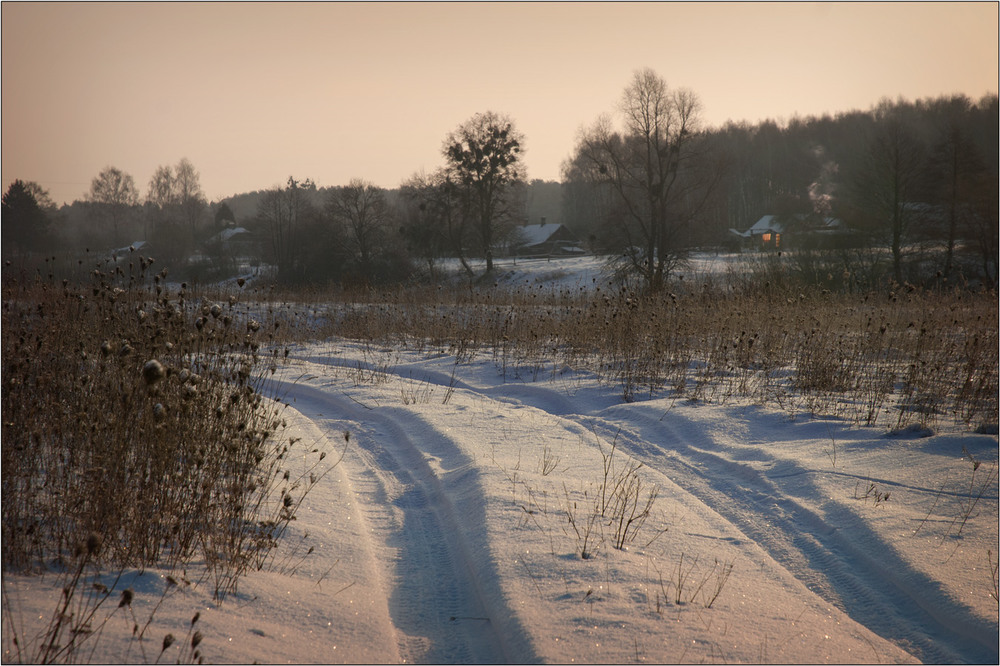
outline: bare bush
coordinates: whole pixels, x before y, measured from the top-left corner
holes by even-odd
[[[93,532],[102,539],[100,562],[110,566],[179,568],[200,555],[206,560],[219,599],[234,589],[243,572],[262,565],[311,484],[290,475],[288,461],[295,442],[282,437],[281,404],[267,399],[269,370],[277,360],[277,346],[268,354],[262,347],[272,343],[277,321],[268,329],[231,294],[221,302],[192,298],[184,284],[172,295],[165,285],[166,270],[153,274],[153,260],[137,257],[133,261],[98,265],[87,284],[8,281],[3,288],[3,564],[14,571],[66,565],[78,544]],[[325,452],[309,454],[317,465]]]

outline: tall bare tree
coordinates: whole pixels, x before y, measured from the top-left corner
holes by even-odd
[[[290,176],[284,188],[276,187],[265,192],[258,205],[257,214],[258,221],[267,233],[273,260],[278,270],[277,279],[282,282],[293,282],[304,277],[303,261],[306,248],[302,232],[312,222],[315,212],[306,191],[314,190],[315,186],[310,180],[298,181]]]
[[[176,196],[184,218],[188,226],[192,239],[196,239],[201,218],[207,203],[200,184],[200,175],[191,162],[186,158],[182,158],[178,163],[175,169],[174,176]]]
[[[930,104],[931,110],[937,110],[939,114],[936,125],[936,139],[930,153],[928,178],[935,201],[943,207],[946,224],[944,231],[945,254],[941,271],[943,277],[950,278],[955,266],[956,245],[962,233],[968,233],[972,218],[978,215],[976,199],[981,190],[981,183],[984,177],[988,177],[987,167],[972,137],[970,118],[976,110],[974,104],[967,96],[957,95],[949,98],[944,98]]]
[[[90,190],[87,196],[87,200],[94,205],[97,215],[111,226],[111,241],[117,247],[123,243],[122,228],[133,208],[138,204],[139,196],[132,176],[115,167],[109,166],[104,169],[92,181]]]
[[[152,224],[152,234],[158,250],[171,260],[180,261],[194,248],[198,240],[200,222],[206,203],[200,185],[198,172],[187,158],[182,158],[175,167],[161,165],[154,172],[149,182],[145,205],[147,223]]]
[[[392,220],[392,210],[387,201],[385,191],[371,183],[360,179],[352,179],[348,185],[332,191],[328,198],[327,206],[328,211],[335,223],[342,229],[346,243],[356,259],[363,279],[373,279],[373,260],[376,253],[385,245],[388,226]]]
[[[516,192],[515,185],[525,179],[525,171],[522,159],[524,138],[507,116],[488,111],[476,114],[447,136],[442,149],[446,162],[447,180],[460,188],[466,197],[479,239],[480,248],[486,259],[486,273],[493,271],[493,248],[498,235],[497,225],[516,214],[516,205],[512,197]]]
[[[699,133],[700,104],[694,93],[685,89],[671,90],[659,75],[647,68],[636,72],[623,94],[620,109],[622,123],[620,130],[615,129],[610,116],[602,116],[592,127],[581,133],[572,167],[612,193],[614,219],[626,238],[627,250],[624,256],[630,270],[640,275],[649,288],[658,290],[685,255],[682,239],[684,228],[699,211],[718,176],[709,165],[698,160],[703,156],[704,144]]]
[[[449,177],[447,171],[442,169],[428,176],[422,173],[415,174],[401,186],[402,197],[407,206],[407,220],[403,227],[403,234],[409,243],[413,252],[425,259],[433,275],[435,258],[449,252],[459,259],[465,273],[472,277],[474,273],[466,257],[466,241],[468,234],[468,211],[467,200],[462,191]]]
[[[899,284],[903,282],[902,264],[907,244],[916,215],[913,205],[924,175],[926,155],[924,146],[900,109],[885,99],[873,112],[875,123],[860,170],[856,173],[853,184],[871,233],[878,242],[888,246],[891,253],[893,277]]]
[[[149,181],[146,199],[147,203],[154,205],[157,209],[162,209],[176,204],[177,200],[174,175],[172,167],[161,165],[154,172]]]

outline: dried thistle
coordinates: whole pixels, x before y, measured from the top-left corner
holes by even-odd
[[[143,378],[147,385],[152,385],[161,380],[166,376],[166,370],[162,364],[156,359],[151,359],[144,364],[142,371]]]
[[[103,541],[101,535],[95,532],[93,532],[88,535],[86,542],[86,547],[87,553],[91,556],[95,556],[99,554]]]

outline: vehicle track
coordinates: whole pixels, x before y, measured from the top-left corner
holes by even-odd
[[[326,390],[314,380],[301,379],[293,383],[277,381],[274,385],[297,410],[321,427],[320,416],[333,414],[358,426],[352,436],[361,466],[345,470],[356,490],[374,539],[384,542],[378,551],[389,554],[387,565],[392,586],[388,603],[402,659],[416,663],[499,663],[536,661],[523,632],[508,609],[504,608],[498,593],[481,589],[497,576],[489,571],[495,564],[484,557],[471,558],[467,535],[484,526],[485,511],[463,506],[459,522],[449,489],[476,484],[475,473],[456,446],[411,414],[393,409],[369,410],[332,389]],[[428,464],[425,453],[429,451],[441,461],[443,481]]]
[[[712,451],[718,446],[696,425],[675,414],[654,416],[641,406],[621,405],[598,414],[578,418],[609,438],[617,436],[620,447],[647,466],[662,473],[732,523],[811,590],[848,614],[851,618],[927,663],[997,663],[997,646],[989,637],[995,635],[993,628],[941,591],[941,587],[908,565],[889,545],[879,540],[856,518],[852,524],[831,525],[821,516],[797,502],[763,473]],[[623,427],[613,413],[627,411],[629,427]],[[853,520],[844,513],[838,515],[838,522]],[[940,594],[926,595],[928,589]]]
[[[996,630],[945,593],[939,585],[908,565],[893,549],[848,512],[837,512],[835,525],[795,500],[788,490],[777,485],[780,479],[798,475],[807,484],[811,474],[781,472],[770,476],[739,460],[728,459],[708,433],[679,415],[639,404],[615,404],[591,414],[581,414],[571,397],[535,384],[511,383],[479,388],[414,363],[389,371],[402,378],[418,376],[424,381],[513,405],[533,407],[585,430],[594,429],[609,440],[617,437],[621,449],[668,478],[722,516],[816,594],[874,632],[891,641],[926,663],[998,663],[998,649],[991,639]],[[322,359],[321,364],[342,365],[339,359]],[[767,454],[744,451],[755,459]]]

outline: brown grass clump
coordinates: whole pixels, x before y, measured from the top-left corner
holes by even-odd
[[[277,360],[277,348],[266,356],[261,347],[274,342],[274,332],[261,329],[232,293],[220,303],[191,296],[185,285],[171,293],[164,281],[166,270],[153,274],[152,259],[139,258],[137,263],[99,265],[82,285],[51,280],[9,279],[3,284],[2,335],[3,390],[2,395],[2,553],[4,570],[31,570],[72,562],[77,544],[96,541],[90,558],[117,567],[181,567],[196,559],[207,564],[218,598],[233,590],[242,572],[267,565],[269,552],[313,482],[288,474],[285,465],[295,442],[282,437],[281,405],[267,400],[269,368]]]

